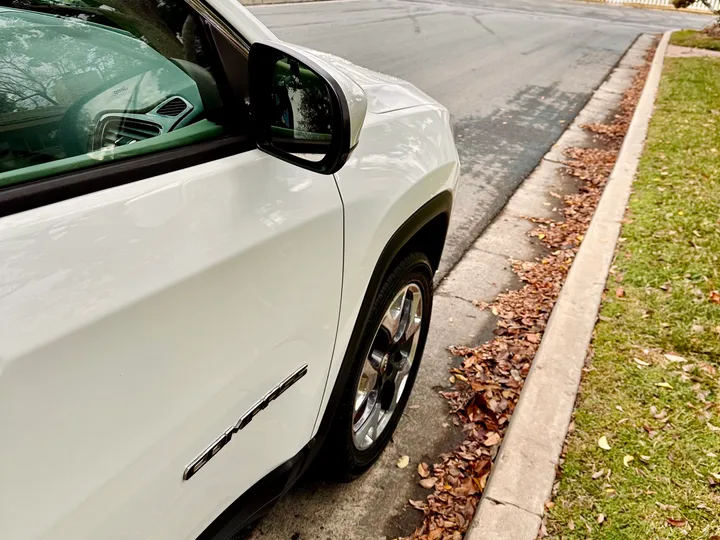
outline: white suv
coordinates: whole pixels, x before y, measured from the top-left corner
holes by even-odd
[[[346,481],[363,473],[377,459],[398,423],[418,370],[431,316],[433,276],[441,257],[458,174],[458,161],[447,110],[408,83],[360,68],[342,59],[281,43],[235,0],[57,1],[17,0],[0,9],[0,502],[0,537],[4,540],[229,539],[284,493],[318,453],[333,478]]]

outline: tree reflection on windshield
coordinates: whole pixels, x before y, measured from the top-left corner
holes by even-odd
[[[0,112],[15,112],[31,110],[40,107],[65,106],[111,77],[137,69],[141,62],[155,60],[149,45],[163,56],[199,62],[202,49],[197,42],[195,22],[183,0],[105,0],[101,2],[58,2],[31,0],[0,0],[0,6],[17,9],[0,13]],[[105,46],[96,36],[103,30],[126,36],[125,40],[111,39]],[[122,43],[122,50],[118,50],[118,43]]]

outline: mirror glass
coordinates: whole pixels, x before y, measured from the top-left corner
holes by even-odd
[[[273,82],[273,109],[271,115],[270,137],[272,145],[281,150],[287,151],[305,159],[320,161],[328,151],[332,142],[333,111],[330,91],[325,80],[303,63],[295,59],[279,53],[279,59],[274,63]]]

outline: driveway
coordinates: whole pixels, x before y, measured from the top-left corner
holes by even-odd
[[[497,214],[521,182],[531,172],[639,34],[658,32],[677,27],[700,27],[710,21],[710,17],[561,0],[456,0],[452,1],[386,0],[346,0],[256,7],[252,11],[282,39],[343,56],[361,65],[409,80],[448,107],[454,116],[455,133],[462,164],[461,184],[440,272],[446,273]],[[411,533],[421,519],[420,513],[407,507],[407,498],[421,499],[428,493],[416,484],[418,476],[412,472],[420,459],[430,463],[461,440],[462,435],[447,417],[447,407],[437,390],[448,386],[449,344],[473,344],[490,337],[494,319],[462,299],[440,295],[435,297],[433,322],[420,371],[408,408],[389,447],[376,466],[357,482],[345,485],[327,485],[311,477],[301,481],[247,537],[256,540],[379,540]],[[510,285],[513,278],[504,257],[483,256],[483,279],[494,292]],[[394,464],[403,453],[414,457],[410,468],[401,471]]]

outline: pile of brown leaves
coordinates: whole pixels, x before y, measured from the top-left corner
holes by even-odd
[[[578,193],[562,197],[565,204],[563,221],[532,219],[538,225],[530,234],[540,240],[548,249],[548,255],[532,262],[514,262],[513,269],[524,284],[521,289],[502,293],[489,307],[498,318],[494,339],[475,348],[457,347],[450,349],[454,354],[463,358],[461,367],[451,370],[456,383],[451,391],[443,392],[450,404],[456,424],[462,424],[465,436],[464,442],[451,452],[440,455],[440,461],[431,467],[423,463],[418,466],[421,486],[434,491],[423,501],[410,501],[411,505],[424,513],[424,522],[407,540],[461,540],[471,521],[485,485],[504,432],[514,408],[552,310],[568,271],[578,250],[616,159],[649,70],[649,63],[654,51],[650,51],[647,64],[639,70],[611,123],[582,126],[598,136],[602,149],[572,148],[567,153],[568,173],[577,180]]]

